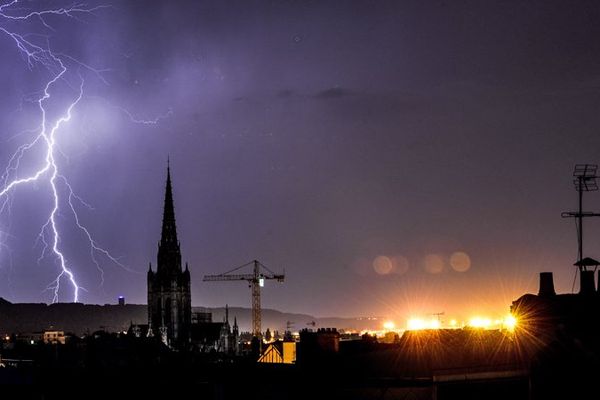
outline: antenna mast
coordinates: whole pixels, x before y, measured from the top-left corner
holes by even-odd
[[[578,193],[578,211],[574,212],[564,212],[560,215],[564,218],[576,218],[578,241],[578,259],[576,264],[579,268],[580,272],[585,271],[588,263],[583,262],[583,218],[588,217],[596,217],[600,216],[600,213],[589,212],[583,211],[583,192],[596,191],[599,189],[596,181],[597,177],[596,173],[597,173],[598,166],[594,164],[576,164],[573,173],[574,178],[573,182]]]

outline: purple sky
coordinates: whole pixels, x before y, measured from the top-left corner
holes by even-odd
[[[80,218],[98,242],[135,273],[126,271],[97,254],[105,273],[104,286],[90,258],[89,246],[63,203],[58,217],[62,250],[84,291],[80,297],[85,303],[113,303],[120,294],[132,303],[145,303],[147,262],[155,262],[160,229],[167,154],[171,159],[176,212],[183,259],[191,264],[193,305],[250,307],[250,291],[244,283],[203,283],[202,275],[223,272],[257,258],[274,271],[286,271],[286,283],[269,282],[263,292],[263,307],[322,315],[388,315],[396,318],[427,313],[505,312],[511,301],[525,291],[537,292],[537,272],[554,271],[557,291],[571,292],[576,254],[574,221],[560,219],[560,212],[573,209],[577,202],[571,179],[574,163],[600,163],[600,7],[596,1],[165,1],[120,1],[91,15],[47,16],[48,29],[37,19],[11,22],[0,17],[0,27],[23,34],[40,45],[47,39],[59,57],[70,56],[101,71],[99,76],[71,61],[68,76],[53,89],[52,113],[61,111],[74,98],[80,73],[85,79],[84,97],[73,111],[73,120],[59,130],[57,163],[77,194],[95,209],[76,204]],[[51,253],[38,263],[42,248],[35,240],[51,209],[49,186],[45,181],[11,191],[10,213],[5,209],[0,220],[0,296],[13,301],[48,302],[53,294],[44,290],[59,270]],[[30,69],[10,37],[0,30],[0,165],[6,165],[16,148],[34,137],[41,116],[32,99],[39,95],[50,73],[37,65]],[[38,167],[43,153],[34,150],[21,161],[19,177]],[[587,256],[598,257],[599,229],[588,223]],[[456,272],[450,258],[456,252],[466,253],[471,267],[465,272]],[[70,301],[73,293],[65,281],[59,300]],[[600,211],[598,194],[589,195],[589,209]],[[454,255],[455,268],[468,267],[464,255]],[[168,115],[153,126],[133,122]],[[41,10],[35,1],[24,1],[21,8]]]

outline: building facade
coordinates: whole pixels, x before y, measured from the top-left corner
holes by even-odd
[[[166,344],[173,347],[183,347],[190,341],[191,311],[190,274],[187,263],[182,271],[180,245],[177,236],[170,172],[170,167],[168,167],[165,194],[161,238],[158,245],[157,264],[156,272],[150,263],[147,279],[148,291],[148,319],[149,329],[154,336],[161,337]]]

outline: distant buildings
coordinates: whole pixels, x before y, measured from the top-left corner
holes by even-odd
[[[234,324],[232,328],[229,322],[229,310],[227,304],[225,310],[225,315],[222,327],[220,332],[219,345],[217,350],[229,354],[239,354],[239,328],[237,324],[237,318],[234,318]]]
[[[64,332],[65,331],[45,331],[43,334],[43,342],[46,344],[63,344],[63,346],[66,342],[66,338]]]
[[[191,334],[191,347],[196,351],[204,353],[209,352],[217,352],[230,355],[238,355],[240,352],[240,335],[236,317],[232,328],[229,322],[229,312],[227,304],[226,306],[223,322],[213,322],[211,312],[195,312],[192,317]]]
[[[335,328],[320,328],[316,331],[306,329],[300,330],[300,341],[297,350],[297,361],[300,363],[313,363],[335,355],[340,352],[340,334]]]

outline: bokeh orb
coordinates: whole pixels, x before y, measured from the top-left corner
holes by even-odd
[[[386,256],[377,256],[373,261],[373,268],[376,273],[380,275],[386,275],[391,273],[393,269],[393,264],[390,258]]]
[[[451,255],[450,260],[450,264],[453,269],[458,272],[465,272],[469,270],[471,266],[471,261],[469,255],[464,252],[455,252]]]

